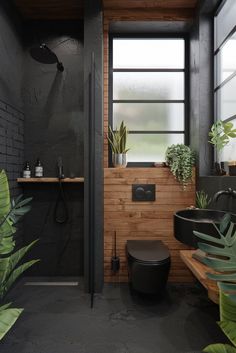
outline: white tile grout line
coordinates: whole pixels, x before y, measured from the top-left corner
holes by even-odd
[[[23,285],[30,286],[78,286],[79,284],[79,282],[58,282],[48,281],[42,282],[38,281],[40,282],[27,282]]]

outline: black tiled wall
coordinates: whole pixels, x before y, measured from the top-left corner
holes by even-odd
[[[17,109],[0,100],[0,169],[5,169],[9,180],[9,184],[11,192],[11,196],[14,197],[21,191],[19,186],[16,181],[16,180],[21,174],[23,164],[24,160],[24,113]]]

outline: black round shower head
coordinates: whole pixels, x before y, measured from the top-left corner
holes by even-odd
[[[32,58],[37,61],[44,64],[53,64],[57,63],[57,67],[59,71],[63,71],[64,69],[63,64],[60,62],[59,62],[58,58],[54,52],[49,48],[48,48],[46,44],[40,44],[39,46],[35,46],[30,49],[30,53]]]
[[[30,53],[33,59],[41,63],[48,64],[53,64],[58,62],[57,56],[44,44],[40,44],[42,45],[32,47],[30,50]]]

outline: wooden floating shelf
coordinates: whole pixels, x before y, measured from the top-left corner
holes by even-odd
[[[183,261],[193,274],[206,289],[208,292],[208,296],[210,300],[217,304],[219,303],[219,290],[216,281],[212,280],[207,277],[206,273],[211,273],[216,274],[217,272],[208,267],[192,257],[196,250],[181,250],[180,252],[180,256]]]
[[[20,183],[58,183],[59,181],[59,179],[55,177],[45,177],[41,178],[17,178],[17,182]],[[61,182],[64,183],[82,183],[84,182],[84,178],[82,177],[76,177],[74,178],[67,178],[61,179]]]

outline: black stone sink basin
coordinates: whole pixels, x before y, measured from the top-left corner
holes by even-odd
[[[187,209],[178,211],[174,214],[174,235],[177,240],[184,244],[188,245],[192,247],[197,248],[197,243],[199,240],[193,233],[194,230],[217,237],[218,237],[217,231],[212,223],[218,225],[226,213],[227,212],[215,210],[201,209]],[[231,213],[231,221],[236,224],[236,215]]]

